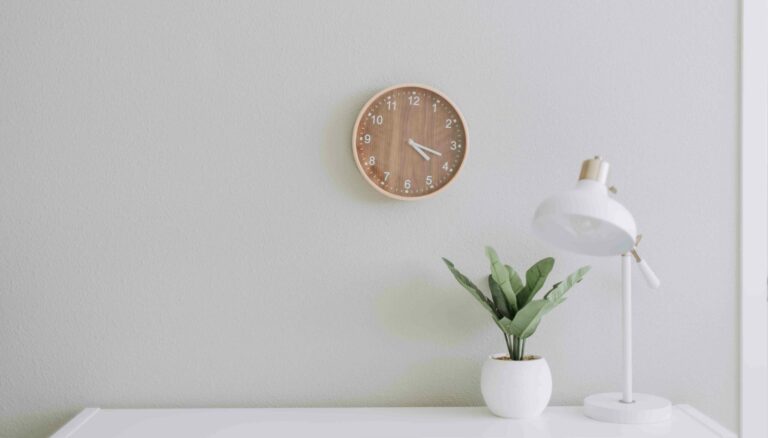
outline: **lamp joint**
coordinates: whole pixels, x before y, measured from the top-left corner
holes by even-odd
[[[594,158],[583,161],[581,171],[579,176],[579,180],[593,180],[606,185],[610,165],[599,156],[595,156]]]

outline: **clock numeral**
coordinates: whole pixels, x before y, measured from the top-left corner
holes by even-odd
[[[454,151],[457,150],[458,146],[457,142],[454,140],[451,141],[450,150]]]
[[[372,115],[371,118],[373,124],[376,125],[382,125],[383,123],[383,116],[381,115]]]
[[[442,167],[443,170],[447,171],[449,170],[449,166],[448,161],[447,163],[446,161]]]
[[[376,160],[375,156],[370,156],[368,159],[368,164],[372,166],[375,165]]]
[[[404,188],[406,189],[410,189],[412,185],[412,183],[410,179],[406,179],[404,182]]]
[[[410,96],[408,96],[409,104],[412,106],[419,106],[420,104],[420,96],[412,95]]]
[[[433,103],[432,106],[433,109],[433,113],[436,112],[437,108],[437,104],[435,103]]]
[[[446,119],[445,122],[445,128],[451,128],[452,126],[453,121],[450,119]]]
[[[388,179],[390,175],[390,172],[386,171],[385,173],[384,171],[384,181],[385,183]]]
[[[388,101],[387,102],[387,109],[391,111],[392,110],[396,110],[396,101],[390,101],[392,100]]]
[[[370,144],[372,140],[372,136],[369,134],[365,134],[363,137],[363,142],[366,144]]]
[[[433,184],[433,180],[431,175],[427,176],[425,181],[428,186]]]

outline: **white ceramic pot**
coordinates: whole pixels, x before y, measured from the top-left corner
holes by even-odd
[[[499,357],[508,357],[508,353],[501,353],[490,356],[485,362],[482,368],[481,381],[481,391],[487,407],[496,415],[501,417],[519,419],[537,417],[547,406],[551,397],[552,383],[550,368],[544,358],[520,361],[500,360]]]

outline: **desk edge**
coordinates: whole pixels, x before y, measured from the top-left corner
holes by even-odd
[[[727,429],[691,406],[684,404],[674,405],[674,407],[690,418],[708,429],[722,438],[738,438],[736,434]],[[101,409],[97,407],[85,408],[50,437],[51,438],[70,438],[74,436],[76,432],[95,416]]]
[[[737,438],[737,435],[714,420],[710,418],[691,406],[686,404],[674,405],[681,412],[719,436],[723,438]]]
[[[100,408],[90,407],[92,408],[85,408],[50,437],[51,438],[68,438],[73,437],[75,433],[100,411]]]

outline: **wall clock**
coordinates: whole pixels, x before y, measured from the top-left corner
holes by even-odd
[[[402,84],[383,90],[371,98],[362,109],[354,126],[353,137],[353,150],[356,163],[366,181],[383,194],[396,199],[407,200],[421,199],[437,193],[455,179],[464,162],[467,151],[467,139],[466,124],[458,108],[440,92],[424,85]]]

